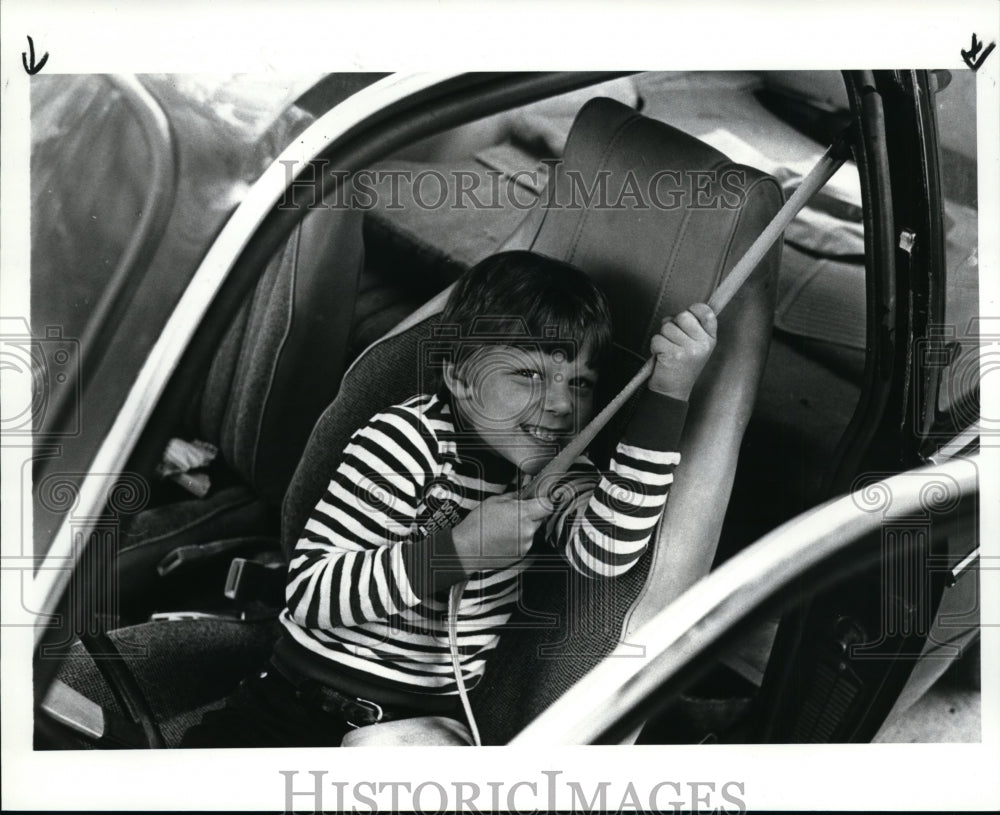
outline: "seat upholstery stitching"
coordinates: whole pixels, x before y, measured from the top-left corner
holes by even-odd
[[[230,386],[230,393],[220,432],[220,440],[224,456],[226,447],[232,446],[230,463],[235,471],[239,472],[239,453],[236,442],[239,423],[244,407],[244,387],[246,382],[252,343],[252,335],[258,304],[264,296],[262,284],[254,289],[248,305],[247,319],[244,326],[242,339]]]
[[[674,266],[689,227],[692,214],[690,208],[686,213],[670,256],[660,276],[661,282],[657,300],[645,333],[650,334],[658,328],[657,321],[668,286],[674,270]],[[730,232],[727,247],[723,257],[723,262],[716,274],[716,278],[713,282],[713,290],[721,278],[722,271],[725,267],[725,261],[729,255],[730,248],[745,209],[742,207]],[[712,164],[709,169],[715,170],[726,165],[735,166],[728,158],[723,157]]]
[[[662,268],[660,275],[660,285],[656,301],[644,333],[651,334],[656,326],[662,303],[672,276],[680,248],[685,240],[691,216],[690,209],[685,214],[671,252]]]
[[[291,271],[289,275],[289,296],[286,315],[285,329],[277,350],[272,359],[271,369],[258,417],[249,470],[252,482],[256,484],[257,476],[257,463],[260,444],[260,439],[263,434],[264,418],[274,390],[274,383],[277,375],[278,365],[291,334],[294,315],[295,298],[298,270],[298,260],[300,252],[302,226],[301,222],[296,228],[294,235],[287,244],[291,246],[291,257],[290,261]]]
[[[642,116],[634,112],[621,122],[616,131],[609,140],[602,153],[598,165],[598,172],[605,167],[609,156],[630,128],[643,120]],[[588,207],[583,208],[570,245],[569,258],[570,263],[575,262],[578,246],[584,232],[584,227],[589,219],[590,211]]]

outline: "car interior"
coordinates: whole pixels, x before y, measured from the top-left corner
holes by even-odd
[[[93,551],[88,565],[115,586],[100,612],[107,631],[87,632],[57,654],[64,660],[46,706],[51,711],[81,695],[102,708],[114,734],[95,743],[53,718],[36,723],[39,746],[176,746],[184,730],[223,698],[246,673],[264,665],[278,636],[283,567],[350,434],[376,412],[419,391],[422,344],[431,336],[450,283],[473,263],[502,248],[529,248],[575,263],[595,278],[609,296],[615,319],[615,357],[602,388],[610,398],[645,360],[650,335],[665,317],[708,297],[850,117],[840,74],[816,77],[828,99],[806,105],[794,81],[777,73],[641,74],[528,105],[422,141],[386,158],[377,169],[450,177],[461,170],[482,185],[505,184],[501,207],[487,208],[392,206],[385,186],[371,209],[312,209],[274,256],[224,337],[172,437],[210,453],[186,471],[157,479],[150,505],[125,519],[116,552]],[[717,353],[692,399],[679,473],[656,544],[632,573],[608,586],[581,584],[548,560],[524,576],[522,605],[472,700],[485,744],[503,744],[616,645],[630,621],[648,618],[711,568],[766,532],[821,500],[834,450],[858,402],[865,359],[865,246],[858,172],[850,162],[794,222],[721,317]],[[641,743],[697,742],[734,728],[762,682],[775,626],[767,622],[753,631],[681,701],[633,736]],[[551,184],[569,194],[574,170],[583,178],[636,172],[641,186],[661,169],[715,174],[704,190],[715,194],[723,170],[741,172],[743,194],[737,207],[641,208],[633,198],[620,206],[544,209],[536,204]],[[116,649],[138,686],[138,694],[123,693],[101,652]],[[626,408],[592,448],[598,461],[605,461],[630,412]],[[300,100],[306,112],[319,96]]]

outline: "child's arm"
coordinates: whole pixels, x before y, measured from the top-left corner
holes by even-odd
[[[514,494],[486,499],[452,527],[456,519],[445,517],[439,529],[415,529],[420,507],[427,504],[425,490],[437,473],[435,461],[418,414],[404,406],[379,414],[353,436],[323,498],[312,511],[290,561],[285,600],[293,621],[310,629],[327,629],[383,619],[417,605],[477,570],[502,568],[522,559],[546,513],[538,501],[518,501]]]
[[[639,560],[661,515],[680,456],[677,452],[692,388],[715,346],[716,318],[708,307],[699,304],[665,322],[650,344],[657,361],[648,386],[605,474],[599,474],[584,463],[573,482],[573,495],[550,518],[546,528],[547,536],[576,570],[587,577],[615,576],[626,572]]]
[[[433,473],[434,459],[415,412],[406,408],[393,408],[375,417],[353,436],[324,495],[310,515],[292,556],[286,587],[286,603],[293,620],[308,628],[330,628],[383,619],[419,603],[423,596],[421,576],[430,560],[435,541],[434,533],[413,542],[413,526],[426,485]]]

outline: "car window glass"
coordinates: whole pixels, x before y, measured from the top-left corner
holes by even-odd
[[[945,341],[958,343],[958,356],[944,372],[938,397],[938,410],[949,412],[960,398],[967,397],[978,384],[978,221],[976,97],[976,74],[970,70],[952,71],[950,84],[938,91],[935,99],[939,136],[939,154],[944,210],[946,280],[945,301]]]
[[[138,120],[121,91],[101,75],[41,76],[32,85],[31,198],[32,259],[32,325],[38,335],[48,326],[59,326],[64,336],[78,337],[141,219],[151,183],[149,146]],[[143,76],[142,82],[162,106],[180,150],[180,184],[197,177],[199,186],[215,193],[210,205],[229,210],[240,200],[246,184],[255,179],[308,119],[304,114],[280,120],[281,128],[274,128],[275,116],[301,92],[303,81],[276,82],[266,77]],[[237,141],[245,149],[222,156],[211,144],[231,147]]]
[[[100,76],[40,76],[32,85],[31,208],[32,266],[31,322],[37,335],[46,327],[58,326],[66,337],[80,337],[88,315],[129,240],[142,209],[145,192],[141,171],[150,162],[141,127],[119,91]]]
[[[32,82],[31,223],[31,333],[39,339],[39,352],[31,357],[39,396],[31,406],[35,424],[56,417],[45,431],[61,439],[57,457],[36,459],[35,484],[57,483],[61,473],[85,474],[171,313],[222,226],[267,166],[314,118],[292,103],[317,77],[146,75],[137,78],[162,111],[173,139],[172,174],[176,183],[170,195],[150,199],[153,175],[149,146],[124,94],[108,76],[49,75]],[[105,341],[80,349],[96,307],[126,255],[143,260],[127,271],[116,319],[109,321]],[[38,488],[34,516],[36,550],[45,552],[69,506],[46,499]],[[131,246],[144,210],[151,204],[169,207],[165,224],[160,224],[141,247]],[[57,393],[68,393],[59,412],[49,408]],[[98,348],[85,367],[79,361]],[[75,386],[58,392],[58,387],[68,382]],[[66,379],[67,370],[79,377]]]

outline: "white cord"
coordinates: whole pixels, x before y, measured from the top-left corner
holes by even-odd
[[[468,697],[468,692],[465,685],[460,662],[457,631],[458,625],[458,610],[462,594],[468,581],[462,581],[452,586],[449,593],[448,608],[448,630],[450,650],[453,670],[455,675],[458,691],[474,742],[476,746],[482,746],[481,739]]]

